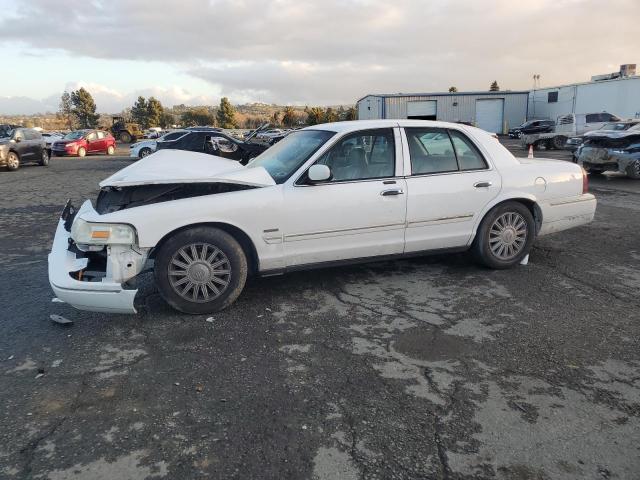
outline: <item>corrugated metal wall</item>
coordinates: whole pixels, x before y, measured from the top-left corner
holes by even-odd
[[[493,94],[481,95],[458,95],[454,94],[448,95],[420,96],[403,96],[385,97],[384,118],[391,119],[407,119],[407,103],[413,101],[437,100],[437,120],[455,122],[476,122],[476,100],[504,98],[504,119],[507,130],[526,121],[528,93],[512,93],[504,92],[499,95]]]

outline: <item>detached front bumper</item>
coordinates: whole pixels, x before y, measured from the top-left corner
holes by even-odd
[[[134,299],[138,289],[125,289],[122,284],[114,281],[110,277],[107,269],[107,275],[100,281],[82,281],[74,278],[70,275],[82,271],[88,266],[89,258],[81,257],[69,249],[70,234],[65,228],[64,220],[60,219],[57,228],[51,252],[48,257],[48,272],[50,284],[56,296],[77,309],[100,312],[131,314],[136,312],[134,305]]]

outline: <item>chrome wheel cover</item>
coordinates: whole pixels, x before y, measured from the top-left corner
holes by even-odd
[[[228,288],[231,277],[231,267],[227,256],[216,246],[206,243],[194,243],[180,248],[172,257],[168,267],[168,276],[170,285],[179,296],[191,302],[200,303],[209,302],[217,298]]]
[[[527,226],[526,221],[523,216],[516,212],[508,212],[499,216],[492,225],[489,231],[489,244],[492,254],[497,258],[501,260],[510,260],[516,257],[523,249],[526,244],[527,236]]]

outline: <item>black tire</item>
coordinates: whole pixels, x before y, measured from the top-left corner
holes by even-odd
[[[143,147],[139,152],[139,158],[144,158],[152,153],[153,153],[150,148],[146,147]]]
[[[48,166],[49,164],[49,154],[46,149],[43,149],[41,159],[39,164],[42,166]]]
[[[248,271],[247,258],[241,246],[235,238],[223,230],[211,227],[196,227],[179,232],[172,236],[161,245],[156,255],[154,273],[157,286],[161,295],[168,304],[179,311],[190,314],[206,314],[222,310],[235,301],[244,288]],[[211,260],[200,258],[201,255],[207,257],[215,252],[215,256]],[[229,270],[228,274],[221,273],[219,277],[211,272],[223,272]],[[202,287],[213,298],[209,299],[203,293]],[[181,249],[192,261],[191,262],[181,255]],[[218,294],[209,285],[218,286]],[[222,270],[218,270],[216,266],[220,261]],[[219,255],[211,248],[219,249]],[[195,254],[191,252],[195,246]],[[221,284],[226,281],[226,285]]]
[[[122,143],[131,143],[132,141],[132,137],[128,132],[124,131],[119,133],[119,138]]]
[[[629,178],[636,179],[640,179],[640,159],[632,162],[628,165],[626,169],[626,173]]]
[[[86,149],[83,147],[79,147],[77,151],[78,158],[79,157],[85,157],[87,152],[86,153]]]
[[[564,148],[568,139],[567,137],[563,136],[557,136],[553,138],[553,144],[555,148],[560,150]]]
[[[514,201],[508,201],[493,208],[482,220],[471,248],[472,253],[477,261],[486,266],[493,269],[505,269],[518,265],[531,249],[535,236],[535,224],[533,216],[528,208],[521,203]],[[513,243],[514,251],[518,247],[516,252],[512,256],[506,255],[502,258],[494,251],[496,245],[495,241],[500,242],[495,234],[499,219],[511,218],[507,215],[512,215],[517,226],[521,220],[526,224],[516,232],[524,230],[525,234],[520,243]],[[515,229],[512,234],[517,236]]]
[[[10,151],[7,155],[6,166],[9,171],[17,171],[20,166],[20,158],[18,154],[16,152]]]

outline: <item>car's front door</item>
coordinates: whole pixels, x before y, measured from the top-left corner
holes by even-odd
[[[328,166],[333,174],[331,179],[321,183],[311,183],[305,173],[286,187],[284,191],[287,214],[283,221],[284,250],[288,266],[311,264],[403,253],[407,197],[405,181],[402,177],[402,153],[399,129],[389,129],[362,130],[342,136],[314,163]]]
[[[407,215],[407,227],[405,237],[405,252],[442,249],[462,247],[468,244],[473,231],[473,227],[484,207],[499,193],[501,186],[501,178],[497,171],[491,167],[473,141],[463,133],[457,130],[453,130],[417,127],[404,129],[405,138],[405,155],[410,158],[410,164],[405,163],[405,168],[412,171],[406,178],[408,194]]]
[[[30,160],[34,158],[34,153],[32,149],[30,140],[28,140],[25,129],[16,129],[13,136],[13,139],[15,143],[15,148],[17,152],[21,159],[25,161]]]

